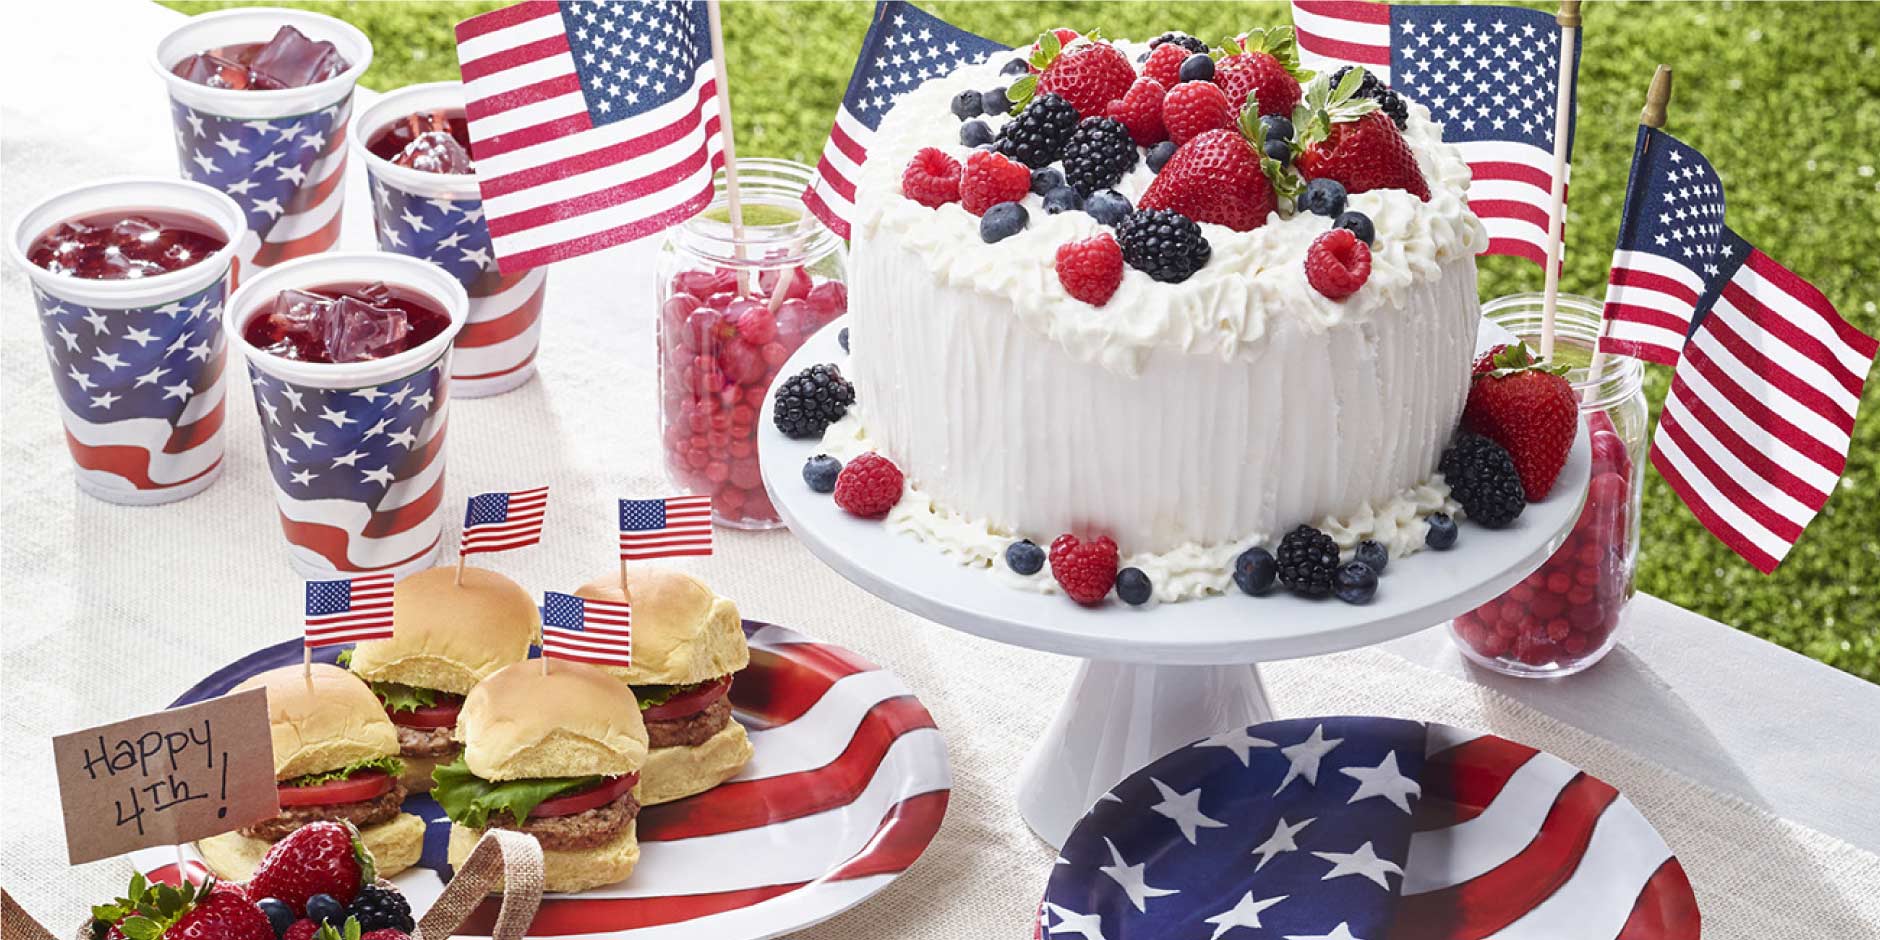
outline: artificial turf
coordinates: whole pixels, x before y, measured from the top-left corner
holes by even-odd
[[[1880,334],[1880,171],[1880,3],[1587,3],[1563,290],[1601,297],[1644,90],[1655,65],[1664,62],[1678,70],[1668,129],[1709,156],[1724,180],[1732,229],[1821,288],[1859,329]],[[1639,588],[1875,682],[1880,674],[1880,380],[1867,385],[1844,477],[1836,494],[1775,574],[1764,577],[1703,530],[1654,471],[1646,483]],[[727,2],[724,17],[734,120],[740,153],[816,161],[872,11],[867,2]],[[1148,37],[1173,28],[1210,38],[1289,21],[1286,3],[1012,2],[928,2],[925,7],[963,28],[1015,45],[1052,26],[1099,27],[1109,36]],[[378,51],[364,83],[378,90],[457,76],[451,25],[498,3],[291,3],[324,10],[364,28]],[[1481,264],[1483,297],[1540,288],[1540,271],[1525,261],[1496,257]],[[1652,365],[1646,388],[1656,411],[1671,370]],[[179,1],[169,5],[191,12],[227,4]]]

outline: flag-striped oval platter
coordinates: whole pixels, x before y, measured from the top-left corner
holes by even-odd
[[[941,824],[951,789],[945,745],[928,712],[901,680],[843,647],[818,642],[780,626],[745,621],[753,655],[730,692],[736,718],[749,728],[756,756],[737,778],[704,795],[644,809],[638,821],[642,856],[634,875],[622,884],[545,900],[529,934],[548,937],[606,936],[631,940],[756,940],[799,930],[856,905],[905,872],[926,848]],[[430,824],[420,865],[395,879],[417,911],[428,908],[449,875],[445,857],[447,821],[434,800],[414,795],[404,805]],[[222,694],[249,675],[300,661],[302,645],[296,640],[259,650],[209,676],[172,704],[184,705]],[[132,854],[133,865],[157,880],[176,880],[175,851],[160,847]],[[462,935],[487,935],[497,908],[492,903],[465,925]],[[316,650],[316,659],[333,661],[339,648]],[[203,872],[193,851],[188,856],[192,878]]]

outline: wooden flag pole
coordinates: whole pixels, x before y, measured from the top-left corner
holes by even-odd
[[[312,679],[311,670],[312,660],[311,647],[306,644],[305,638],[303,635],[303,673],[304,679],[310,690],[312,686]]]
[[[1546,260],[1545,264],[1540,359],[1544,362],[1552,361],[1554,350],[1566,197],[1569,140],[1575,79],[1574,57],[1581,20],[1579,0],[1563,0],[1556,18],[1561,30],[1554,140],[1554,156]]]
[[[1669,65],[1660,64],[1656,69],[1648,90],[1646,102],[1640,116],[1641,125],[1662,131],[1668,120],[1668,106],[1672,91],[1673,71]],[[1588,386],[1582,398],[1591,399],[1596,393],[1596,386],[1590,384],[1601,374],[1605,356],[1596,343],[1586,374]]]
[[[741,262],[745,255],[745,232],[729,95],[728,69],[723,36],[719,0],[706,0],[717,87],[717,99],[722,140],[728,212],[737,257]],[[750,273],[740,264],[737,276],[740,295],[747,295],[751,292]]]

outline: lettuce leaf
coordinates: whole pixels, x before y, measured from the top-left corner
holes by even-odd
[[[715,679],[704,682],[687,685],[642,685],[632,687],[642,711],[665,703],[682,694],[715,684],[719,680]]]
[[[398,777],[403,774],[404,764],[398,757],[384,756],[354,763],[345,767],[325,772],[305,775],[284,781],[279,785],[297,787],[309,787],[347,778],[357,773],[374,770],[383,771],[393,777]]]
[[[388,712],[397,712],[401,711],[414,712],[422,707],[431,707],[437,704],[439,694],[437,690],[388,682],[373,681],[369,684],[374,693],[380,698]]]
[[[491,813],[507,812],[515,821],[521,822],[541,803],[555,796],[599,783],[603,778],[596,775],[577,777],[540,778],[494,782],[478,777],[470,771],[464,758],[461,754],[454,762],[434,769],[433,776],[436,785],[430,794],[454,822],[473,829],[486,829]]]

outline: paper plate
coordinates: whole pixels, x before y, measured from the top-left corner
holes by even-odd
[[[1700,918],[1685,872],[1653,828],[1615,788],[1548,754],[1494,735],[1396,719],[1335,717],[1274,721],[1220,734],[1169,753],[1126,779],[1099,800],[1074,829],[1049,879],[1034,936],[1092,940],[1471,940],[1524,937],[1587,940],[1697,940]]]
[[[746,620],[752,660],[730,691],[735,717],[749,728],[756,756],[738,777],[706,794],[644,809],[638,819],[642,858],[627,882],[574,895],[549,895],[528,933],[532,936],[606,936],[634,940],[758,940],[802,929],[852,907],[904,873],[932,840],[942,821],[951,788],[945,745],[927,710],[899,679],[843,647],[820,643],[785,628]],[[429,823],[420,865],[394,879],[419,913],[429,907],[450,875],[445,855],[449,825],[438,805],[426,796],[412,796],[403,806]],[[190,704],[220,694],[258,672],[301,662],[298,640],[261,649],[216,672],[172,704]],[[175,851],[161,848],[132,853],[132,863],[155,879],[176,880]],[[488,934],[496,912],[491,902],[465,925],[462,934]],[[316,651],[320,661],[333,661],[338,647]],[[201,874],[200,857],[189,851],[192,874]]]

